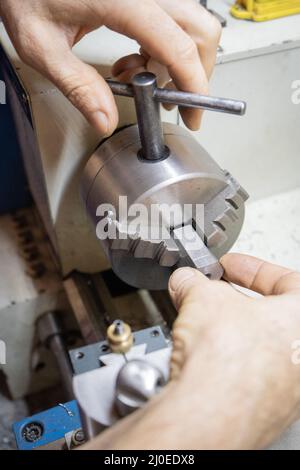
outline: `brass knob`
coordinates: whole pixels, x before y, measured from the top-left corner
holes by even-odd
[[[120,320],[116,320],[107,328],[107,339],[111,349],[115,353],[125,353],[129,351],[133,344],[133,338],[132,331],[129,325],[124,322]]]

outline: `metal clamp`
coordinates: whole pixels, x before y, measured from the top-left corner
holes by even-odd
[[[187,92],[158,88],[155,75],[148,72],[143,72],[133,77],[132,84],[125,84],[114,81],[110,79],[106,80],[112,91],[116,95],[135,98],[135,103],[139,130],[142,147],[140,152],[140,156],[147,161],[159,161],[165,158],[169,155],[169,151],[164,143],[160,112],[159,103],[165,103],[190,108],[197,108],[237,115],[241,115],[245,114],[246,108],[246,103],[241,101],[208,96]]]

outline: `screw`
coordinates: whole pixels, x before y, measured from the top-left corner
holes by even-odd
[[[77,360],[82,359],[84,357],[84,353],[82,351],[78,351],[75,356]]]
[[[35,442],[41,438],[44,432],[43,425],[37,422],[31,422],[27,424],[23,428],[22,432],[22,436],[27,442],[31,442],[31,443]]]
[[[110,350],[108,349],[110,349],[108,345],[104,344],[105,345],[102,345],[100,349],[101,349],[101,352],[106,352]]]
[[[75,446],[77,446],[81,444],[85,441],[85,437],[84,433],[82,429],[77,429],[79,430],[74,431],[72,435],[72,444]]]
[[[156,329],[151,331],[151,336],[154,337],[158,337],[160,334],[159,330]]]

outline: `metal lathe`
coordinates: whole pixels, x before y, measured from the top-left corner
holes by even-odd
[[[192,266],[211,279],[221,279],[223,274],[219,259],[232,248],[300,269],[299,261],[293,255],[299,235],[296,212],[299,202],[299,137],[296,106],[280,99],[299,72],[300,40],[299,16],[281,19],[284,28],[267,24],[243,23],[229,16],[226,2],[210,2],[227,22],[220,46],[210,95],[206,96],[159,88],[153,74],[145,72],[134,77],[130,84],[118,83],[110,78],[110,67],[115,60],[129,51],[136,52],[136,44],[105,29],[91,33],[74,49],[77,55],[94,66],[105,77],[116,99],[120,116],[119,127],[111,137],[101,141],[80,114],[54,86],[20,61],[4,29],[0,23],[1,59],[27,177],[33,199],[33,205],[0,218],[0,256],[5,282],[0,298],[1,339],[13,347],[13,353],[8,349],[9,360],[2,367],[12,398],[20,398],[62,382],[63,388],[57,402],[14,423],[14,432],[19,449],[71,449],[80,445],[120,419],[142,406],[163,388],[169,379],[169,363],[172,350],[172,326],[177,314],[167,292],[168,278],[177,267]],[[206,109],[204,122],[200,132],[193,134],[183,126],[177,107]],[[289,117],[289,122],[282,122],[278,108]],[[163,104],[175,105],[175,110],[166,113]],[[108,44],[99,54],[98,43]],[[278,241],[279,236],[286,241],[284,249]],[[245,209],[248,192],[251,197],[249,206]],[[286,169],[285,158],[289,159],[290,170]]]
[[[145,72],[135,76],[129,85],[107,80],[114,94],[134,98],[138,123],[118,130],[113,136],[102,142],[88,161],[83,171],[81,186],[82,200],[93,225],[102,224],[106,229],[102,234],[96,229],[97,235],[112,267],[113,273],[127,285],[148,292],[166,290],[170,274],[179,266],[193,266],[211,279],[222,279],[223,270],[217,258],[228,251],[237,238],[244,220],[244,203],[248,196],[246,192],[232,176],[218,165],[187,131],[177,125],[161,123],[160,102],[242,115],[246,107],[244,102],[158,88],[155,75]],[[70,410],[72,420],[75,414],[79,420],[70,440],[70,447],[78,434],[84,439],[90,439],[103,429],[122,417],[141,407],[164,386],[169,377],[169,363],[172,347],[170,314],[163,318],[163,323],[155,323],[149,327],[132,331],[132,318],[125,322],[117,308],[107,306],[112,302],[109,288],[98,274],[86,280],[91,301],[96,301],[96,311],[92,313],[88,305],[82,310],[83,297],[81,292],[74,296],[74,287],[79,285],[75,274],[64,281],[67,296],[76,316],[83,338],[88,344],[68,351],[63,323],[58,311],[44,313],[37,321],[38,339],[55,354],[68,395],[75,397],[76,403],[61,406],[63,410]],[[16,436],[25,446],[42,445],[45,434],[37,418],[31,417],[29,421],[17,423]],[[138,223],[130,213],[137,202],[147,214],[146,219]],[[126,198],[129,213],[122,214],[118,204],[120,198]],[[165,291],[160,298],[175,314]],[[158,222],[153,220],[153,204],[159,213]],[[103,341],[91,342],[91,335]],[[144,307],[151,310],[148,299]],[[151,302],[156,303],[155,292]],[[104,205],[103,214],[98,208]],[[93,320],[99,324],[94,329]]]

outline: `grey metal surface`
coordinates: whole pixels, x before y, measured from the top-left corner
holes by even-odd
[[[77,401],[85,414],[95,421],[105,426],[110,426],[118,421],[120,417],[116,410],[115,401],[116,382],[119,371],[125,365],[126,361],[130,361],[134,359],[140,359],[155,366],[161,371],[166,382],[169,380],[169,367],[170,363],[171,347],[167,347],[145,354],[144,345],[133,347],[131,351],[125,355],[119,354],[113,354],[109,356],[105,356],[106,366],[95,369],[82,374],[75,375],[73,382],[75,396]]]
[[[240,115],[244,115],[246,108],[246,103],[239,101],[213,97],[184,92],[175,90],[161,89],[157,87],[155,74],[144,72],[133,77],[131,85],[122,84],[109,80],[107,82],[114,94],[134,97],[141,144],[141,148],[139,153],[141,157],[149,161],[154,161],[166,158],[169,154],[169,148],[164,143],[160,114],[159,102],[192,108],[198,108]]]
[[[57,312],[46,312],[39,318],[36,324],[38,336],[42,344],[49,348],[49,344],[54,336],[62,336],[64,333],[64,327],[62,322],[61,315]]]
[[[74,349],[69,351],[69,354],[73,369],[75,374],[81,374],[101,367],[104,365],[101,361],[101,357],[112,353],[112,352],[107,341],[102,341],[97,343]],[[154,351],[168,347],[168,342],[159,326],[145,329],[133,333],[134,341],[134,346],[146,344],[146,349],[145,353],[148,354]]]
[[[99,294],[99,289],[97,289],[91,275],[89,275],[75,272],[64,281],[64,285],[67,296],[77,321],[83,337],[86,343],[90,344],[104,339],[106,329],[109,323],[107,321],[107,310],[103,303],[102,298]]]
[[[218,19],[222,27],[224,27],[228,24],[227,23],[226,19],[214,10],[209,9],[207,4],[207,0],[200,0],[199,3],[207,9],[208,9],[209,12]]]
[[[160,115],[160,107],[158,102],[153,99],[156,88],[156,76],[150,73],[142,73],[135,76],[132,81],[132,87],[134,94],[135,104],[141,144],[139,156],[149,161],[159,160],[168,156],[168,150],[165,146],[163,137],[163,133]]]
[[[172,271],[185,263],[195,265],[188,252],[170,236],[171,230],[196,221],[195,228],[199,236],[199,246],[202,252],[199,268],[214,278],[220,276],[220,265],[213,260],[227,252],[238,236],[243,220],[245,199],[247,195],[229,173],[222,170],[198,143],[194,141],[189,133],[175,125],[161,125],[159,102],[175,104],[183,106],[208,109],[242,115],[246,108],[245,102],[227,100],[171,90],[157,88],[155,75],[145,72],[135,76],[130,86],[107,80],[114,94],[135,97],[138,125],[122,130],[102,144],[87,164],[82,181],[82,194],[89,215],[96,228],[96,232],[116,274],[127,283],[139,288],[150,289],[165,289]],[[128,210],[138,204],[144,209],[144,219],[133,225],[136,214],[130,216]],[[199,204],[204,208],[200,227],[197,213]],[[120,207],[120,197],[127,197],[125,213]],[[153,220],[153,208],[159,205],[158,222]],[[185,212],[187,205],[193,206],[188,216]]]
[[[39,318],[37,325],[37,329],[40,340],[43,344],[51,350],[55,358],[62,380],[63,385],[70,400],[74,397],[73,392],[72,380],[73,372],[71,363],[68,352],[68,348],[65,339],[66,331],[63,324],[61,314],[57,312],[47,312]]]
[[[119,371],[116,382],[116,394],[115,401],[117,409],[121,417],[125,416],[140,408],[147,403],[147,401],[157,394],[165,384],[165,380],[163,375],[159,368],[141,359],[133,359],[125,364]]]
[[[114,239],[107,238],[101,242],[115,272],[122,280],[136,287],[152,290],[167,288],[168,280],[179,261],[179,250],[171,237],[164,239],[148,238],[137,232],[129,233],[122,240],[119,235],[130,220],[123,219],[119,211],[119,197],[126,195],[128,209],[137,203],[144,205],[150,214],[152,205],[162,204],[171,209],[175,203],[183,210],[174,213],[173,227],[180,226],[184,223],[190,223],[191,219],[181,220],[185,205],[191,204],[194,210],[198,204],[203,205],[204,213],[204,238],[207,246],[217,258],[227,252],[238,237],[244,219],[244,201],[248,198],[247,194],[228,172],[222,170],[203,148],[195,141],[189,132],[179,126],[163,123],[165,143],[170,150],[170,155],[167,159],[150,164],[136,157],[141,147],[138,126],[131,126],[117,133],[100,146],[87,163],[82,180],[82,195],[88,213],[95,227],[106,217],[106,223],[111,226],[115,224],[117,235]],[[115,214],[97,215],[98,206],[104,203],[108,204],[115,209]],[[164,226],[169,231],[170,226]]]
[[[183,107],[196,108],[238,115],[243,115],[246,110],[246,103],[242,101],[202,95],[189,92],[185,92],[173,90],[169,90],[160,88],[155,88],[153,95],[153,99],[158,102],[177,105]],[[114,94],[129,97],[134,97],[134,90],[132,85],[116,82],[108,78],[107,82]],[[148,75],[154,75],[149,73]]]
[[[206,246],[200,237],[191,225],[187,225],[173,230],[174,239],[182,254],[181,262],[184,267],[190,264],[190,266],[197,269],[212,280],[219,280],[222,278],[224,271],[218,260]]]

